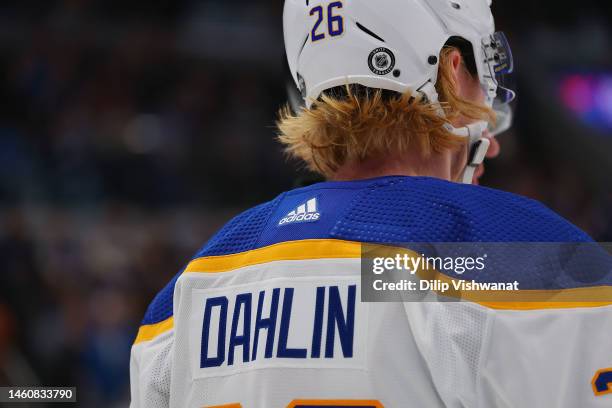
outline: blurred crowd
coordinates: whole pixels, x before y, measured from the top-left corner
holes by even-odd
[[[214,2],[131,2],[93,1],[27,2],[0,5],[0,92],[3,101],[0,114],[0,254],[4,267],[0,277],[0,384],[77,385],[80,404],[89,407],[123,405],[127,400],[129,350],[147,304],[203,242],[234,213],[284,188],[292,179],[290,167],[285,164],[273,136],[275,113],[283,100],[282,39],[271,31],[280,10],[266,10],[264,5],[238,1],[239,14]],[[243,39],[275,37],[276,44],[258,54]],[[199,40],[202,32],[211,34],[210,41]]]
[[[237,212],[291,187],[300,169],[285,160],[274,138],[275,111],[285,102],[280,3],[276,0],[223,2],[219,0],[145,1],[88,0],[38,1],[29,0],[0,5],[0,247],[3,270],[0,274],[0,385],[29,384],[77,386],[82,407],[123,406],[128,399],[128,367],[130,346],[147,304],[215,230]],[[482,183],[539,199],[592,234],[596,239],[612,241],[612,188],[586,183],[580,172],[553,155],[538,156],[539,147],[530,145],[529,128],[521,124],[520,107],[517,128],[500,139],[505,151],[499,161],[492,163]]]
[[[186,210],[160,213],[152,213],[115,204],[103,207],[94,213],[53,209],[6,209],[1,220],[0,255],[5,266],[0,278],[0,384],[76,386],[81,406],[107,406],[127,400],[129,350],[147,304],[189,257],[197,240],[212,233],[227,215],[218,212],[215,220]]]

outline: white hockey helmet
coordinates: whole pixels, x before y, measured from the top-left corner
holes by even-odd
[[[307,107],[327,89],[348,84],[355,84],[403,93],[408,91],[423,94],[431,104],[439,102],[435,86],[438,77],[439,57],[441,51],[451,38],[457,37],[471,44],[477,73],[486,96],[486,104],[498,113],[498,125],[490,130],[494,136],[511,126],[511,111],[508,106],[515,93],[501,86],[503,77],[513,71],[512,55],[506,37],[501,33],[495,33],[494,21],[490,8],[491,0],[285,0],[284,13],[284,36],[289,69]],[[475,169],[483,161],[489,142],[481,137],[488,124],[478,123],[462,129],[454,129],[455,133],[469,138],[471,156],[463,178],[470,181]]]

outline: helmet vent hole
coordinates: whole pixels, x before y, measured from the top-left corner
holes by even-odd
[[[401,75],[401,71],[399,69],[395,69],[393,72],[393,76],[397,78],[398,77]]]
[[[362,31],[367,34],[373,37],[382,42],[385,42],[385,40],[358,22],[356,22],[357,27]]]
[[[451,2],[451,5],[454,9],[459,10],[461,9],[461,5],[460,4],[455,2]]]

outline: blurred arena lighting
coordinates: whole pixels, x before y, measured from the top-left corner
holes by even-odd
[[[519,41],[515,55],[520,67],[518,74],[520,99],[517,104],[517,119],[515,129],[523,146],[523,154],[527,154],[535,162],[542,162],[554,157],[557,163],[550,162],[550,175],[562,168],[590,190],[607,197],[612,190],[609,175],[612,171],[612,110],[610,101],[612,97],[612,52],[612,37],[609,24],[599,17],[587,17],[562,26],[536,26],[522,34],[523,41]]]
[[[612,72],[604,73],[573,73],[562,76],[559,81],[558,89],[559,95],[565,107],[579,118],[583,122],[587,125],[605,132],[608,136],[612,136]]]
[[[162,129],[161,122],[157,116],[152,114],[140,114],[131,119],[127,124],[124,133],[124,141],[127,149],[131,152],[137,154],[149,154],[160,148],[162,144]]]

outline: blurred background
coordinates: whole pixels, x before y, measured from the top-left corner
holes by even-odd
[[[274,125],[277,109],[286,102],[281,18],[282,2],[278,0],[128,0],[5,0],[0,3],[0,302],[0,385],[77,385],[80,407],[125,407],[129,399],[128,378],[129,350],[148,302],[218,228],[236,213],[292,187],[302,172],[298,163],[287,163],[275,139]],[[537,198],[590,233],[598,241],[612,241],[612,3],[598,0],[568,1],[497,0],[494,5],[499,29],[507,32],[514,50],[517,67],[516,126],[501,137],[502,157],[490,163],[481,184]]]

